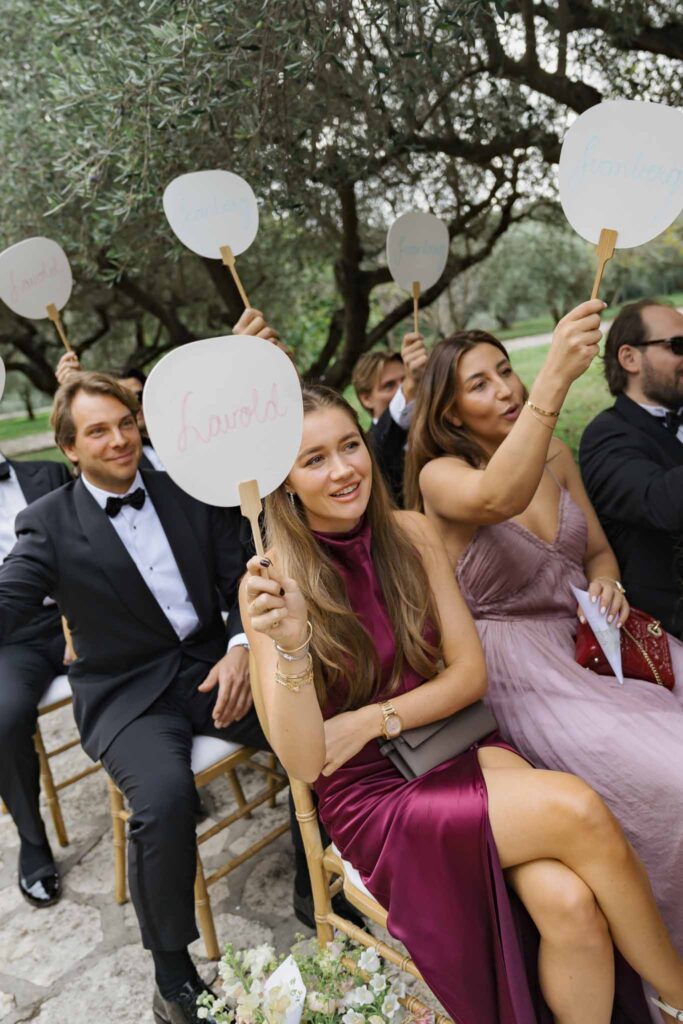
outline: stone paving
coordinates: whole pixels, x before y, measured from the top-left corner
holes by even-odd
[[[61,792],[61,802],[70,844],[64,848],[58,847],[47,807],[42,809],[62,877],[64,895],[56,906],[40,911],[25,904],[16,885],[18,838],[9,815],[0,814],[0,1020],[5,1024],[31,1021],[37,1024],[110,1024],[154,1024],[151,1009],[153,974],[150,956],[142,948],[132,903],[118,906],[113,899],[113,862],[107,785],[102,771]],[[293,917],[291,902],[293,863],[289,834],[284,835],[209,890],[220,944],[229,941],[239,947],[270,941],[283,953],[297,934],[308,931]],[[288,818],[287,791],[279,793],[276,808],[259,807],[249,820],[237,822],[203,846],[203,860],[210,870],[222,864],[225,850],[235,853]],[[42,717],[41,727],[48,750],[73,736],[75,728],[69,707]],[[211,819],[234,806],[227,780],[217,779],[201,793]],[[90,764],[79,746],[52,760],[56,781]],[[215,976],[215,965],[205,959],[201,938],[191,948],[205,980]],[[263,784],[258,772],[239,770],[247,797]]]
[[[133,904],[116,905],[113,895],[113,860],[107,784],[101,770],[61,792],[60,800],[70,841],[68,847],[59,848],[47,808],[43,801],[43,815],[62,878],[63,896],[58,904],[45,910],[32,909],[22,898],[17,887],[18,836],[9,815],[0,813],[0,1022],[7,1024],[154,1024],[151,1006],[154,980],[151,958],[141,945]],[[299,934],[311,934],[292,913],[293,855],[288,832],[209,889],[219,944],[231,941],[238,949],[268,941],[284,954]],[[278,794],[276,808],[264,806],[254,811],[251,819],[239,821],[201,846],[204,863],[209,872],[219,867],[228,852],[235,855],[288,818],[287,790]],[[41,717],[41,729],[48,751],[76,735],[70,706]],[[200,826],[201,831],[235,808],[227,780],[220,778],[202,790],[202,800],[210,818]],[[79,746],[51,760],[56,783],[91,763]],[[206,959],[201,938],[190,947],[202,977],[210,983],[216,976],[216,965]],[[238,769],[247,799],[263,786],[261,773],[246,769]],[[430,1005],[437,1005],[421,983],[408,986]],[[371,926],[378,938],[390,939],[382,929]]]

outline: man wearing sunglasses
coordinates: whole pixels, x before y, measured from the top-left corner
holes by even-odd
[[[580,444],[580,463],[585,485],[621,567],[623,581],[631,603],[659,619],[670,633],[683,638],[683,313],[653,300],[642,300],[624,307],[612,324],[605,344],[604,369],[610,392],[617,397],[613,407],[600,413],[586,428]]]

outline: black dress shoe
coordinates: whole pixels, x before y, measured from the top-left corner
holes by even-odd
[[[19,888],[22,895],[29,904],[38,908],[48,907],[56,903],[61,898],[61,885],[59,876],[55,868],[48,868],[24,878],[19,872]],[[37,873],[39,877],[35,878]]]
[[[153,1013],[156,1024],[200,1024],[196,999],[208,988],[202,982],[186,982],[174,1001],[166,1000],[156,987],[153,999]],[[204,1024],[216,1024],[215,1018],[210,1012],[207,1017],[203,1018]]]
[[[366,921],[357,909],[348,901],[343,893],[339,893],[332,898],[332,909],[334,913],[362,929],[366,929]],[[295,915],[299,921],[315,931],[316,926],[315,921],[313,899],[312,894],[301,895],[294,889],[293,906]]]

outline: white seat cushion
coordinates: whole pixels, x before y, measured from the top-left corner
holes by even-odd
[[[72,691],[69,683],[68,676],[64,674],[54,678],[40,701],[38,707],[42,709],[50,705],[72,696]]]
[[[331,847],[333,851],[340,859],[342,863],[346,877],[353,886],[364,894],[370,899],[374,899],[364,884],[358,871],[349,861],[343,859],[334,842]]]
[[[209,768],[224,758],[242,749],[242,745],[210,736],[195,736],[192,745],[191,765],[194,775]]]

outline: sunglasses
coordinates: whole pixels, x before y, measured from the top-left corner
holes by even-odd
[[[636,343],[630,342],[633,347],[645,347],[653,345],[665,345],[675,356],[683,356],[683,336],[675,336],[667,339],[660,339]]]

